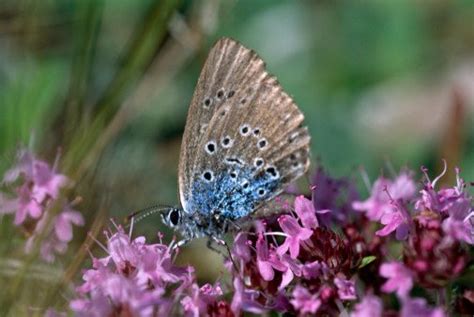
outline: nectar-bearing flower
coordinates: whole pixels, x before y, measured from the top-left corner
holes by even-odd
[[[199,287],[195,281],[194,269],[190,267],[179,267],[174,264],[174,259],[177,251],[174,247],[174,241],[169,246],[162,243],[148,244],[144,237],[131,238],[121,227],[117,227],[116,232],[107,234],[106,256],[101,258],[92,257],[93,267],[83,273],[83,284],[76,289],[77,297],[69,303],[71,308],[78,316],[170,316],[178,315],[191,316],[201,316],[225,313],[221,316],[233,316],[229,304],[222,299],[223,292],[219,284],[213,285],[209,284]]]
[[[133,239],[120,228],[107,235],[106,256],[93,259],[93,267],[85,272],[75,300],[71,302],[71,307],[80,316],[99,314],[111,316],[239,316],[247,312],[255,314],[276,313],[298,316],[326,315],[369,316],[425,316],[440,317],[448,313],[470,313],[473,291],[466,286],[454,291],[446,287],[457,284],[457,277],[465,278],[470,261],[468,232],[472,210],[472,200],[459,176],[456,186],[436,189],[436,181],[428,181],[418,192],[409,172],[405,172],[394,180],[384,179],[385,185],[377,194],[385,193],[385,198],[376,202],[383,212],[375,221],[356,210],[348,214],[344,221],[320,221],[334,211],[331,205],[320,211],[305,196],[299,195],[293,200],[284,201],[284,196],[274,205],[275,210],[254,221],[235,235],[229,258],[225,265],[231,276],[218,282],[201,285],[197,284],[193,267],[176,267],[174,260],[178,254],[174,240],[169,245],[162,242],[150,244],[142,236]],[[452,293],[454,305],[448,307],[442,295],[445,290]]]
[[[67,245],[73,238],[72,226],[84,226],[84,220],[80,212],[73,209],[73,203],[68,202],[65,198],[60,196],[60,191],[64,188],[71,185],[72,181],[57,171],[58,158],[52,168],[48,163],[37,159],[30,151],[22,150],[18,153],[17,164],[5,173],[3,183],[7,189],[4,193],[0,193],[0,213],[15,214],[14,224],[23,228],[30,235],[25,246],[26,252],[30,252],[41,233],[45,235],[40,247],[40,256],[49,263],[55,259],[55,254],[64,253],[67,249]],[[63,208],[55,215],[50,214],[50,208],[54,205],[58,205]]]

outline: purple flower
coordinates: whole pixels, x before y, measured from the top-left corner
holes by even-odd
[[[84,225],[84,219],[80,213],[72,209],[71,204],[59,196],[61,189],[71,184],[70,180],[65,176],[56,172],[57,159],[53,169],[47,163],[36,159],[29,151],[21,150],[18,155],[18,162],[16,166],[6,172],[3,182],[8,185],[18,185],[14,190],[16,197],[7,198],[6,194],[0,194],[0,213],[15,213],[14,223],[18,226],[22,225],[30,234],[25,246],[26,253],[31,251],[37,238],[42,234],[44,238],[40,247],[40,254],[43,259],[49,262],[54,261],[56,253],[65,253],[68,244],[73,238],[72,225],[80,226]],[[52,206],[63,206],[61,212],[51,216],[48,209]],[[50,220],[53,226],[46,226]],[[28,226],[23,225],[28,220]]]
[[[293,291],[292,296],[293,297],[290,301],[294,308],[302,314],[315,314],[320,307],[322,303],[317,294],[313,294],[309,292],[306,288],[299,285],[297,285]]]
[[[302,267],[302,273],[305,279],[314,279],[318,277],[322,274],[322,271],[324,264],[321,264],[319,260],[318,262],[317,260],[313,262],[305,263]]]
[[[443,309],[439,308],[432,308],[428,307],[425,299],[421,298],[407,298],[402,299],[402,308],[400,312],[400,317],[410,317],[414,316],[421,317],[444,317],[445,315]]]
[[[60,241],[67,242],[71,241],[73,236],[72,225],[80,226],[84,226],[84,220],[80,212],[74,210],[69,207],[71,206],[66,206],[66,209],[61,212],[56,218],[54,224],[55,232],[56,236]]]
[[[302,194],[301,196],[296,197],[295,201],[294,206],[295,211],[299,219],[301,220],[303,227],[310,229],[316,229],[319,225],[318,220],[315,214],[324,214],[331,211],[326,209],[324,210],[316,210],[312,201],[306,198]]]
[[[208,310],[208,306],[216,303],[218,298],[223,294],[222,290],[219,284],[213,286],[209,284],[205,284],[200,289],[196,283],[191,286],[191,295],[185,296],[181,301],[181,303],[187,316],[192,316],[197,317],[201,316],[206,315]]]
[[[283,272],[287,270],[287,267],[278,259],[278,255],[273,251],[269,252],[267,244],[261,233],[257,240],[256,244],[257,266],[260,273],[264,280],[269,281],[273,280],[274,276],[274,269]]]
[[[382,264],[380,267],[380,275],[388,279],[382,287],[382,291],[389,293],[395,291],[400,298],[405,298],[413,286],[413,273],[400,262],[393,261],[391,262]]]
[[[243,260],[245,263],[251,260],[251,251],[248,245],[248,238],[246,233],[238,233],[234,240],[233,247],[233,252],[236,258]]]
[[[426,169],[422,167],[426,180],[423,190],[420,191],[421,197],[415,202],[415,208],[420,211],[428,210],[436,212],[445,218],[442,224],[443,231],[453,239],[471,244],[474,244],[474,210],[472,206],[472,198],[465,190],[465,185],[464,181],[460,176],[460,170],[456,168],[456,175],[457,183],[455,187],[441,189],[438,191],[435,190],[436,184],[439,180],[446,172],[447,166],[445,161],[444,171],[432,181],[430,180]]]
[[[368,317],[366,316],[375,317],[381,317],[383,312],[383,305],[382,301],[379,297],[372,295],[366,295],[361,302],[355,305],[355,310],[351,313],[351,317]]]
[[[322,224],[327,226],[333,223],[340,224],[345,223],[353,212],[352,203],[359,198],[354,182],[347,178],[332,178],[323,168],[319,167],[316,172],[312,175],[311,180],[312,201],[315,210],[331,210],[331,213],[321,214],[318,218]]]
[[[84,225],[84,220],[80,212],[73,210],[68,204],[63,211],[52,219],[54,226],[54,230],[50,230],[46,227],[47,221],[47,214],[43,215],[36,224],[35,228],[31,236],[26,240],[25,249],[26,253],[30,253],[38,236],[45,230],[49,231],[41,243],[40,250],[40,254],[42,259],[48,262],[54,261],[56,253],[63,254],[67,251],[67,245],[72,239],[72,224],[79,226]]]
[[[231,307],[235,315],[239,315],[242,310],[256,314],[260,314],[265,312],[265,307],[256,300],[260,295],[258,291],[252,290],[247,289],[239,276],[233,278],[234,292]]]
[[[296,197],[294,205],[295,211],[302,223],[304,227],[310,229],[315,228],[319,226],[318,221],[316,215],[316,211],[312,202],[308,199],[306,199],[303,195],[299,195],[301,196]]]
[[[355,201],[352,206],[355,210],[364,211],[366,212],[366,216],[371,220],[375,221],[379,221],[385,213],[391,214],[396,212],[396,208],[392,202],[404,202],[412,198],[416,190],[415,184],[408,172],[403,172],[393,181],[392,181],[382,177],[375,182],[372,188],[371,196],[366,200],[362,202],[360,201]]]
[[[343,278],[336,277],[334,280],[334,284],[335,284],[338,290],[338,295],[341,300],[354,300],[357,298],[355,290],[355,285],[354,281],[342,279]]]
[[[108,256],[101,258],[93,258],[93,267],[83,274],[84,283],[76,289],[78,297],[70,303],[71,308],[78,316],[104,316],[118,314],[145,316],[166,316],[177,314],[199,315],[206,312],[207,306],[216,304],[217,298],[223,293],[219,285],[214,286],[206,285],[200,288],[194,283],[195,278],[191,267],[178,267],[173,264],[174,253],[171,247],[163,244],[147,244],[144,237],[132,239],[119,226],[117,232],[108,237],[107,248]]]
[[[408,235],[410,227],[409,223],[411,220],[409,213],[404,206],[398,205],[393,209],[387,209],[380,219],[381,224],[386,226],[375,233],[379,236],[388,236],[391,232],[396,231],[396,238],[399,240],[404,240]]]
[[[278,221],[282,229],[287,236],[283,244],[279,246],[277,252],[281,255],[287,252],[289,248],[291,257],[294,259],[298,256],[300,248],[300,241],[304,241],[310,238],[312,234],[312,230],[305,228],[300,226],[295,218],[286,215],[282,215],[284,216],[279,217]]]
[[[15,224],[18,225],[22,224],[28,216],[37,219],[42,215],[44,208],[47,199],[57,199],[61,188],[67,186],[71,183],[67,177],[56,172],[56,167],[52,168],[45,162],[36,159],[29,151],[21,150],[18,155],[18,165],[6,172],[3,181],[6,184],[12,184],[21,177],[22,184],[16,189],[17,197],[9,200],[0,201],[0,212],[16,212],[15,219]]]

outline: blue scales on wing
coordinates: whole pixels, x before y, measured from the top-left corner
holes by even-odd
[[[248,216],[261,202],[266,200],[274,195],[279,185],[279,181],[277,173],[274,168],[258,171],[253,167],[244,166],[225,171],[216,175],[210,171],[204,172],[201,177],[196,179],[192,186],[192,198],[188,203],[189,209],[204,215],[220,214],[227,219],[234,220]]]

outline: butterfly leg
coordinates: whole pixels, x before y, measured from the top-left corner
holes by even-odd
[[[223,246],[227,249],[228,256],[233,265],[235,270],[237,270],[237,266],[234,260],[229,246],[226,241],[223,240],[213,236],[208,239],[207,243],[207,247],[212,250],[225,257],[225,254],[220,250],[214,246],[214,242],[218,245]]]
[[[181,247],[185,245],[191,241],[191,239],[181,239],[183,240],[179,240],[172,248],[174,250]]]

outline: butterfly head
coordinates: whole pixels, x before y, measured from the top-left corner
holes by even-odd
[[[162,220],[164,224],[173,229],[179,228],[182,224],[183,220],[183,212],[185,212],[181,209],[177,208],[175,208],[174,207],[161,214]]]

